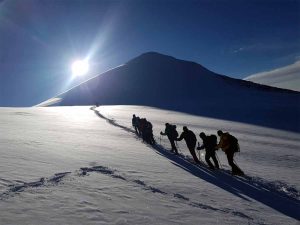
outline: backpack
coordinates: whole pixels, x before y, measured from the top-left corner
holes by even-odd
[[[230,143],[230,145],[234,151],[235,152],[240,152],[239,143],[238,144],[238,139],[232,135],[228,133],[228,139]]]
[[[176,125],[170,125],[170,131],[171,135],[175,140],[177,138],[179,134],[178,133],[176,129]]]
[[[211,136],[207,136],[208,143],[209,147],[214,149],[216,147],[217,143],[217,136],[215,135],[209,135]]]

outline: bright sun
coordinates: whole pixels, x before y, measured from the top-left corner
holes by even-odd
[[[73,61],[72,68],[72,72],[73,76],[81,76],[85,75],[88,71],[89,69],[89,65],[87,61],[85,60],[78,60],[74,62]]]

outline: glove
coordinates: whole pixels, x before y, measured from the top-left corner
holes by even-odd
[[[160,135],[163,135],[163,132],[161,130]]]

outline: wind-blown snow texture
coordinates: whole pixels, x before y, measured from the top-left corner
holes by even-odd
[[[202,117],[145,107],[131,106],[102,106],[97,108],[85,107],[15,108],[0,108],[0,144],[0,224],[176,224],[297,224],[299,220],[299,180],[300,138],[298,133],[272,129],[239,123]],[[197,134],[202,131],[209,133],[215,133],[217,129],[225,129],[239,138],[242,152],[235,158],[248,176],[244,178],[233,177],[225,172],[212,172],[203,167],[198,167],[190,163],[186,146],[180,141],[179,145],[181,156],[177,157],[169,153],[169,144],[166,138],[160,139],[157,135],[164,127],[165,122],[177,124],[179,132],[185,124]],[[145,144],[134,133],[130,125],[133,112],[152,121],[158,145],[154,147]],[[217,152],[224,169],[228,169],[223,152]]]
[[[256,83],[268,85],[276,87],[289,89],[291,90],[300,91],[300,61],[298,61],[293,64],[280,68],[270,71],[254,74],[245,78],[244,79],[244,80],[251,81]]]
[[[247,81],[239,80],[216,74],[195,63],[176,59],[172,57],[163,55],[156,53],[145,53],[123,65],[98,76],[46,102],[48,104],[64,106],[79,105],[93,105],[97,103],[101,105],[139,105],[150,106],[208,117],[235,121],[300,132],[300,93],[256,84]]]

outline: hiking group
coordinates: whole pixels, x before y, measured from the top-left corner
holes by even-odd
[[[142,137],[143,141],[145,141],[150,144],[153,145],[155,144],[155,139],[154,141],[152,126],[151,122],[147,121],[147,119],[145,118],[136,117],[134,113],[132,120],[132,126],[134,127],[137,134]]]
[[[231,175],[244,175],[244,173],[237,165],[234,160],[234,154],[239,151],[239,147],[238,140],[233,136],[227,132],[225,133],[220,130],[216,132],[220,139],[218,144],[216,135],[206,135],[203,131],[199,135],[202,141],[201,147],[198,141],[198,146],[196,149],[197,138],[193,131],[189,130],[186,126],[183,127],[183,131],[179,137],[179,135],[176,129],[176,125],[166,123],[164,132],[160,131],[160,135],[167,136],[168,139],[171,145],[171,152],[178,156],[178,150],[175,143],[176,141],[180,141],[184,139],[189,150],[196,164],[202,163],[201,162],[200,154],[198,158],[195,150],[205,150],[205,160],[211,170],[219,169],[220,167],[216,153],[217,150],[221,148],[227,157],[228,163],[232,167]],[[156,144],[155,143],[153,133],[152,124],[144,118],[140,118],[133,115],[132,121],[132,125],[136,131],[137,135],[142,136],[143,140],[152,145]],[[209,160],[212,159],[213,163]]]

